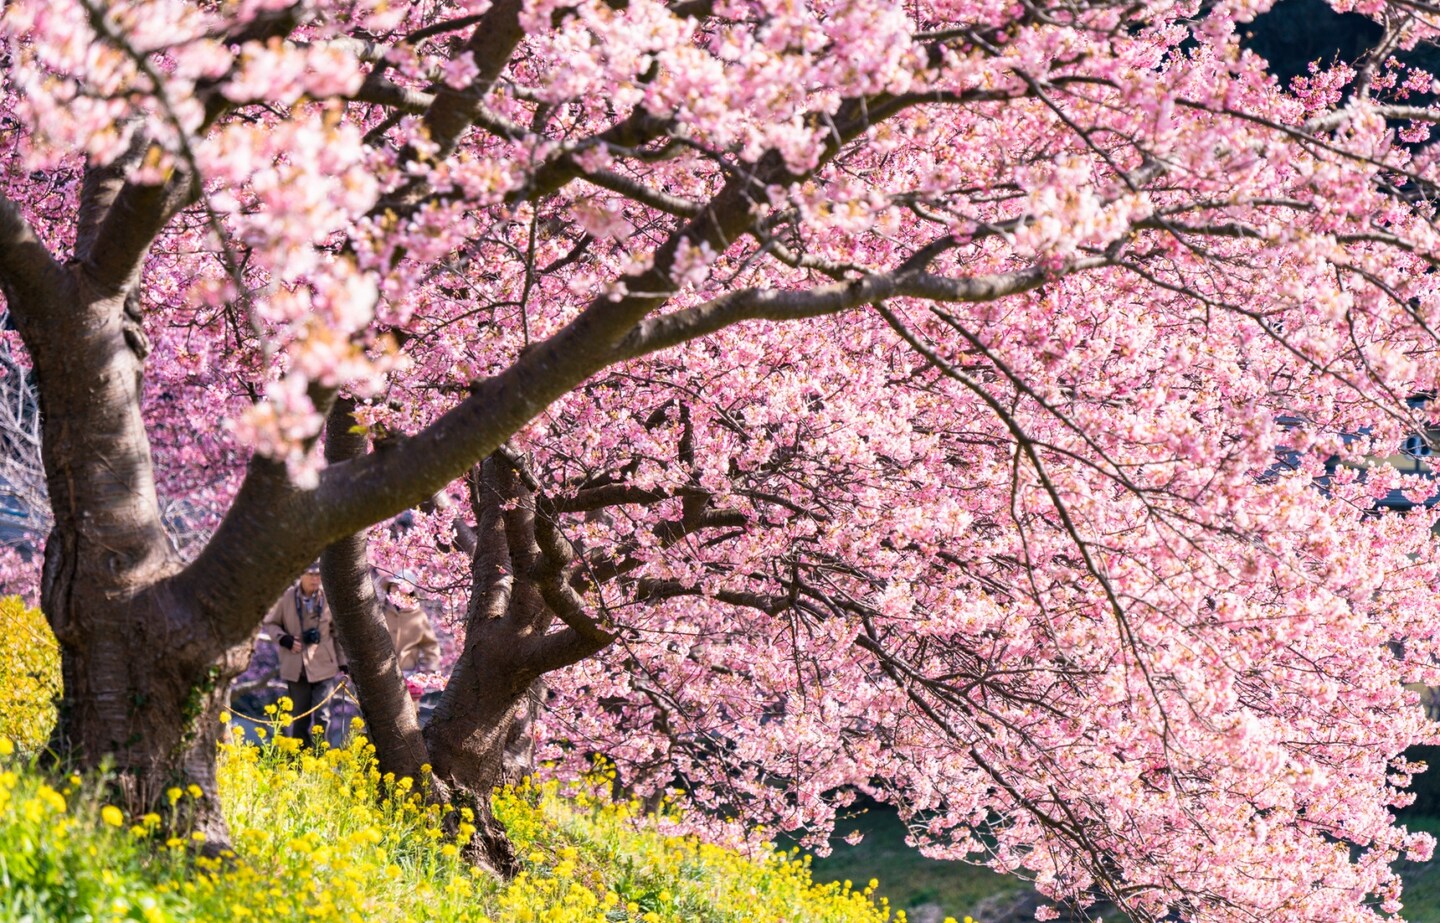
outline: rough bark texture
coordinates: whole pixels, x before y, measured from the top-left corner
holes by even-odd
[[[517,781],[533,771],[532,725],[544,694],[543,673],[569,661],[559,654],[587,655],[609,641],[604,634],[583,643],[568,626],[555,633],[556,613],[546,594],[546,584],[563,582],[574,553],[558,546],[543,517],[538,516],[535,484],[522,473],[523,462],[497,452],[471,472],[472,504],[477,526],[464,529],[463,544],[470,550],[472,594],[467,608],[465,643],[441,699],[422,738],[369,580],[363,533],[331,544],[322,557],[322,573],[383,769],[422,779],[426,762],[432,769],[427,781],[433,796],[473,810],[478,833],[468,846],[470,858],[507,877],[519,869],[504,829],[490,811],[490,794],[497,786]],[[365,437],[352,430],[351,404],[341,401],[332,409],[327,428],[327,455],[331,461],[357,458],[365,453]]]
[[[364,538],[346,538],[433,495],[491,453],[501,452],[510,468],[491,458],[486,482],[524,500],[512,513],[493,515],[509,569],[505,587],[477,569],[476,626],[455,689],[477,694],[468,704],[448,695],[437,720],[460,735],[431,755],[461,789],[485,792],[503,772],[503,746],[521,698],[540,675],[590,656],[614,639],[588,615],[567,574],[574,553],[536,511],[537,485],[502,452],[506,440],[549,404],[606,366],[747,317],[798,317],[819,309],[736,300],[645,319],[670,299],[678,248],[706,245],[719,252],[755,226],[754,195],[769,184],[800,181],[776,150],[729,179],[705,207],[682,207],[687,220],[656,248],[650,269],[624,277],[630,293],[617,301],[603,293],[554,335],[537,342],[505,370],[473,384],[469,398],[386,452],[359,453],[322,471],[318,487],[304,490],[288,479],[283,464],[256,456],[222,523],[196,558],[181,570],[161,527],[140,401],[146,346],[138,309],[140,272],[153,241],[202,188],[184,164],[153,185],[128,169],[152,150],[143,132],[113,164],[87,171],[74,224],[74,260],[60,266],[14,202],[0,194],[0,287],[36,367],[45,420],[44,458],[56,524],[47,549],[41,601],[61,642],[66,698],[55,741],[86,766],[113,759],[138,799],[155,801],[172,784],[200,785],[216,838],[224,832],[214,806],[213,718],[264,612],[315,554],[337,541],[327,565],[330,581],[355,588],[355,607],[341,628],[342,643],[381,651],[359,569]],[[470,54],[480,72],[463,94],[439,87],[422,118],[443,158],[483,114],[485,93],[503,72],[523,37],[520,0],[498,0],[476,24],[460,51]],[[406,702],[396,698],[395,669],[379,655],[362,669],[362,698],[383,738],[382,761],[413,766],[418,749]],[[882,98],[852,97],[838,105],[815,163],[824,163],[877,122],[925,98],[887,95]],[[303,19],[303,4],[254,18],[229,38],[230,43],[283,37]],[[545,168],[514,199],[538,198],[585,174],[569,155]],[[628,119],[599,135],[614,144],[640,145],[666,131],[662,123]],[[195,88],[204,112],[202,134],[232,106],[218,83]],[[428,191],[418,180],[378,204],[376,214],[417,206]],[[850,287],[846,298],[863,305],[882,291]],[[844,299],[828,289],[818,303],[836,311]]]
[[[504,748],[503,756],[502,779],[505,784],[514,784],[533,774],[536,768],[535,725],[543,713],[547,686],[542,676],[533,681],[514,710]]]
[[[403,682],[399,661],[391,642],[370,575],[367,554],[368,529],[361,531],[331,544],[321,556],[322,577],[341,643],[349,659],[349,668],[382,772],[393,772],[398,777],[423,778],[422,766],[430,762],[414,705]],[[351,431],[354,400],[340,399],[335,402],[327,418],[325,454],[329,462],[363,455],[366,450],[366,435]]]
[[[42,456],[54,525],[46,543],[40,601],[60,646],[64,688],[51,748],[56,761],[85,770],[108,765],[127,808],[170,810],[206,836],[208,848],[217,852],[229,843],[216,791],[215,764],[219,720],[230,681],[244,669],[255,631],[267,607],[304,565],[311,537],[285,527],[283,465],[254,460],[246,489],[268,501],[269,517],[251,517],[250,530],[269,530],[268,541],[254,541],[226,567],[200,570],[201,579],[188,579],[163,527],[142,406],[145,364],[150,350],[140,312],[141,265],[155,232],[188,201],[192,191],[182,176],[166,186],[142,187],[123,180],[126,168],[146,147],[139,141],[112,166],[87,170],[77,221],[74,259],[63,265],[53,259],[13,203],[0,199],[0,292],[32,359],[43,422]],[[177,786],[188,795],[172,808],[166,791]]]
[[[149,445],[139,407],[147,345],[128,294],[98,285],[82,267],[71,266],[57,279],[40,310],[16,313],[34,359],[44,421],[43,457],[55,524],[46,545],[41,602],[61,647],[64,694],[52,743],[57,755],[87,769],[108,760],[117,772],[118,785],[132,808],[168,805],[167,788],[197,785],[204,795],[178,806],[217,849],[229,839],[216,797],[214,753],[225,689],[247,660],[246,648],[222,644],[207,629],[205,616],[186,593],[176,592],[169,579],[181,569],[164,531],[157,502]]]
[[[336,451],[354,456],[327,471],[318,490],[303,490],[289,479],[282,463],[256,456],[220,527],[195,560],[182,567],[163,530],[141,402],[147,346],[140,309],[141,270],[155,237],[198,195],[199,183],[181,167],[157,184],[126,178],[152,147],[142,132],[115,162],[87,171],[75,216],[73,260],[58,263],[15,202],[0,194],[0,291],[33,361],[44,420],[43,457],[55,524],[47,545],[40,599],[61,646],[65,691],[54,739],[56,754],[85,769],[110,761],[133,807],[166,807],[168,788],[198,786],[203,796],[181,804],[217,848],[228,839],[215,792],[216,721],[232,677],[240,672],[263,613],[316,553],[336,541],[325,562],[327,583],[353,590],[338,612],[342,644],[376,653],[356,666],[362,701],[378,734],[382,763],[412,775],[425,748],[393,660],[384,656],[364,564],[364,527],[428,498],[497,447],[547,403],[617,356],[611,347],[652,304],[647,301],[596,329],[598,308],[518,369],[492,379],[442,424],[386,454],[337,443]],[[518,701],[535,677],[588,647],[560,631],[543,661],[531,656],[551,617],[532,580],[520,594],[514,619],[474,636],[494,645],[480,658],[470,658],[459,688],[476,683],[484,694],[462,709],[452,699],[443,718],[476,730],[446,744],[439,758],[460,792],[473,792],[482,818],[488,815],[488,792],[501,775],[503,745]],[[477,100],[504,68],[521,37],[519,0],[503,0],[486,14],[467,44],[482,74],[465,95],[441,91],[425,120],[443,149],[454,145],[478,115]],[[287,14],[259,17],[242,34],[248,37],[283,37],[299,20]],[[204,97],[206,126],[214,123],[230,105],[221,93]],[[509,524],[521,537],[521,554],[535,557],[533,521]],[[656,277],[662,279],[675,243],[671,243]],[[529,659],[508,659],[520,647]]]
[[[473,849],[505,874],[515,869],[515,857],[503,830],[488,809],[488,792],[507,781],[505,753],[517,709],[537,675],[525,662],[520,641],[536,614],[536,595],[523,579],[515,579],[525,562],[513,554],[503,502],[521,502],[521,492],[514,474],[492,457],[472,477],[477,525],[476,545],[472,560],[472,594],[467,612],[465,644],[445,691],[424,733],[436,776],[454,790],[486,795],[474,806],[480,828]]]
[[[432,797],[472,808],[478,833],[468,847],[472,859],[507,877],[518,871],[518,863],[504,831],[490,810],[490,792],[516,776],[507,773],[507,749],[515,717],[536,675],[515,658],[514,637],[519,627],[512,610],[514,571],[498,494],[491,486],[480,514],[479,541],[473,545],[472,572],[475,591],[469,605],[467,642],[433,718],[422,736],[370,579],[364,531],[331,544],[322,555],[322,574],[382,771],[424,780]],[[353,430],[353,402],[341,399],[333,406],[327,422],[326,455],[332,462],[364,455],[367,437]],[[531,589],[526,595],[533,615],[538,597]],[[518,497],[513,476],[504,484]],[[491,461],[489,481],[496,481],[496,465]]]

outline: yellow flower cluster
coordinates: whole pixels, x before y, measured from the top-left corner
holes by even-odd
[[[839,884],[818,885],[812,882],[808,857],[798,860],[777,853],[759,860],[688,837],[668,835],[644,816],[637,802],[614,802],[599,792],[609,786],[602,784],[568,792],[552,782],[509,789],[496,795],[493,808],[526,860],[526,870],[498,896],[498,920],[575,922],[622,920],[638,923],[702,920],[747,921],[823,920],[838,923],[881,923],[891,918],[886,908],[872,903],[868,895]]]
[[[254,909],[259,919],[334,920],[420,920],[477,919],[462,913],[464,900],[475,894],[478,877],[444,829],[450,810],[428,803],[409,780],[382,776],[375,764],[373,746],[357,735],[346,748],[302,751],[292,739],[274,735],[266,745],[222,744],[219,787],[236,849],[243,859],[226,868],[222,883],[228,888],[242,878],[268,899]],[[463,824],[458,815],[450,826],[458,830]],[[282,724],[287,716],[281,708],[276,720]]]
[[[434,921],[438,923],[736,923],[814,920],[829,923],[882,923],[892,918],[887,909],[845,885],[815,885],[807,862],[779,854],[758,860],[690,838],[667,834],[635,804],[605,798],[606,779],[568,791],[553,783],[520,786],[497,794],[492,803],[522,861],[523,871],[511,882],[501,882],[466,861],[464,846],[476,829],[471,811],[433,804],[408,780],[381,775],[368,741],[357,735],[345,748],[298,751],[274,736],[262,746],[222,744],[219,782],[236,852],[205,859],[157,813],[130,817],[106,800],[103,785],[74,778],[57,791],[12,747],[0,746],[0,861],[22,916],[164,923],[183,921],[303,921],[307,923]],[[168,793],[174,815],[181,817],[196,793],[176,787]]]
[[[0,597],[0,735],[27,750],[33,750],[44,744],[55,719],[54,701],[61,692],[59,647],[40,610],[26,607],[19,597]]]
[[[774,923],[801,919],[838,923],[883,923],[892,919],[884,901],[872,903],[876,882],[858,893],[848,884],[816,885],[810,877],[809,859],[777,854],[758,860],[687,837],[668,835],[633,802],[612,802],[603,766],[589,784],[566,790],[551,782],[498,792],[492,803],[522,861],[523,871],[511,882],[500,882],[466,860],[464,848],[476,830],[472,812],[431,803],[412,781],[381,774],[357,718],[348,747],[307,750],[278,732],[288,724],[292,705],[286,697],[268,709],[263,745],[221,744],[219,787],[235,850],[213,860],[192,849],[205,838],[173,826],[203,794],[194,784],[167,790],[168,813],[130,816],[108,801],[103,779],[73,777],[57,790],[24,754],[43,743],[54,720],[53,699],[60,691],[58,650],[42,616],[13,598],[0,600],[0,877],[10,895],[5,909],[20,918],[177,923],[184,921],[294,921],[298,923],[510,923]]]

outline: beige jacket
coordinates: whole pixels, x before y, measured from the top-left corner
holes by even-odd
[[[387,601],[383,607],[386,625],[389,632],[403,672],[418,670],[424,672],[432,672],[439,669],[441,656],[439,640],[428,616],[420,607],[400,609]]]
[[[323,590],[319,591],[321,603],[318,619],[312,614],[303,624],[299,606],[299,586],[291,586],[281,597],[262,622],[269,636],[277,645],[281,678],[288,682],[299,681],[303,666],[308,682],[320,682],[332,678],[348,661],[335,638],[332,614],[323,595]],[[319,627],[320,643],[312,645],[302,645],[299,651],[293,651],[280,644],[281,634],[288,634],[297,639],[301,638],[305,629]]]

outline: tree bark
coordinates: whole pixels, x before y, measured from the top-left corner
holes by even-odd
[[[57,757],[85,770],[108,764],[117,774],[117,785],[131,809],[169,808],[168,788],[202,792],[173,807],[218,850],[229,842],[216,794],[215,749],[225,689],[248,661],[248,647],[222,644],[207,629],[206,618],[189,595],[176,590],[169,579],[181,569],[164,531],[156,495],[150,449],[140,409],[143,369],[148,347],[126,292],[98,285],[81,266],[67,268],[43,303],[15,313],[34,361],[44,422],[43,457],[54,523],[46,548],[40,601],[60,645],[64,691],[51,746]]]
[[[509,613],[514,581],[499,496],[494,495],[481,519],[480,534],[472,555],[472,597],[469,605],[467,641],[442,700],[423,735],[369,576],[365,530],[331,544],[322,555],[322,575],[381,770],[424,782],[430,797],[472,809],[478,833],[467,846],[471,858],[507,878],[518,872],[518,862],[502,827],[490,809],[490,792],[506,781],[506,749],[516,711],[530,685],[501,652],[510,648],[515,621],[490,617]],[[331,463],[365,454],[367,437],[353,428],[353,400],[341,399],[335,402],[327,419],[325,453]]]
[[[526,664],[519,643],[536,616],[538,597],[517,574],[524,562],[515,556],[503,504],[522,500],[517,479],[492,457],[472,474],[472,504],[477,517],[476,544],[472,559],[472,594],[467,610],[465,642],[440,702],[424,732],[435,775],[455,793],[467,793],[476,816],[477,834],[470,847],[473,855],[508,876],[518,870],[518,863],[502,826],[489,810],[489,794],[506,781],[506,751],[517,710],[538,674]]]
[[[452,802],[470,807],[476,818],[477,833],[467,848],[472,860],[479,861],[507,878],[518,872],[518,860],[502,825],[490,809],[490,794],[506,782],[506,746],[518,706],[523,702],[528,685],[513,692],[512,678],[501,669],[487,670],[492,665],[468,657],[452,677],[445,697],[424,730],[435,776],[449,788]],[[459,708],[448,694],[449,688],[462,689],[475,696]]]
[[[563,564],[546,565],[545,554],[537,540],[535,495],[509,463],[496,454],[472,471],[472,504],[478,525],[466,537],[471,549],[471,597],[467,608],[465,642],[441,700],[421,737],[369,579],[363,533],[332,544],[322,557],[322,571],[382,768],[427,782],[432,796],[472,809],[478,831],[466,848],[471,859],[506,877],[518,872],[518,862],[504,830],[490,809],[490,794],[500,785],[516,782],[533,770],[531,728],[543,689],[545,638],[555,616],[536,581],[539,574],[562,575]],[[350,402],[337,402],[327,423],[327,456],[332,462],[363,455],[365,437],[353,431]],[[432,768],[425,779],[424,763]]]
[[[514,710],[504,746],[502,762],[502,780],[504,784],[515,784],[532,775],[536,768],[535,726],[543,713],[547,688],[544,678],[539,677],[532,682]]]
[[[416,709],[408,693],[371,577],[367,554],[368,528],[331,544],[321,556],[322,577],[342,646],[349,660],[349,668],[382,772],[393,772],[398,777],[421,779],[429,757],[420,729]],[[354,400],[342,397],[334,402],[327,418],[325,452],[328,463],[365,454],[367,438],[362,432],[352,432]]]

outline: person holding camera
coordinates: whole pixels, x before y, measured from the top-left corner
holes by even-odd
[[[277,645],[281,678],[287,683],[287,693],[293,704],[293,713],[297,716],[290,726],[289,735],[310,744],[312,730],[318,723],[318,714],[312,711],[328,694],[337,674],[348,671],[346,657],[335,636],[332,615],[324,597],[318,563],[309,566],[296,585],[285,592],[263,620],[262,628]]]

